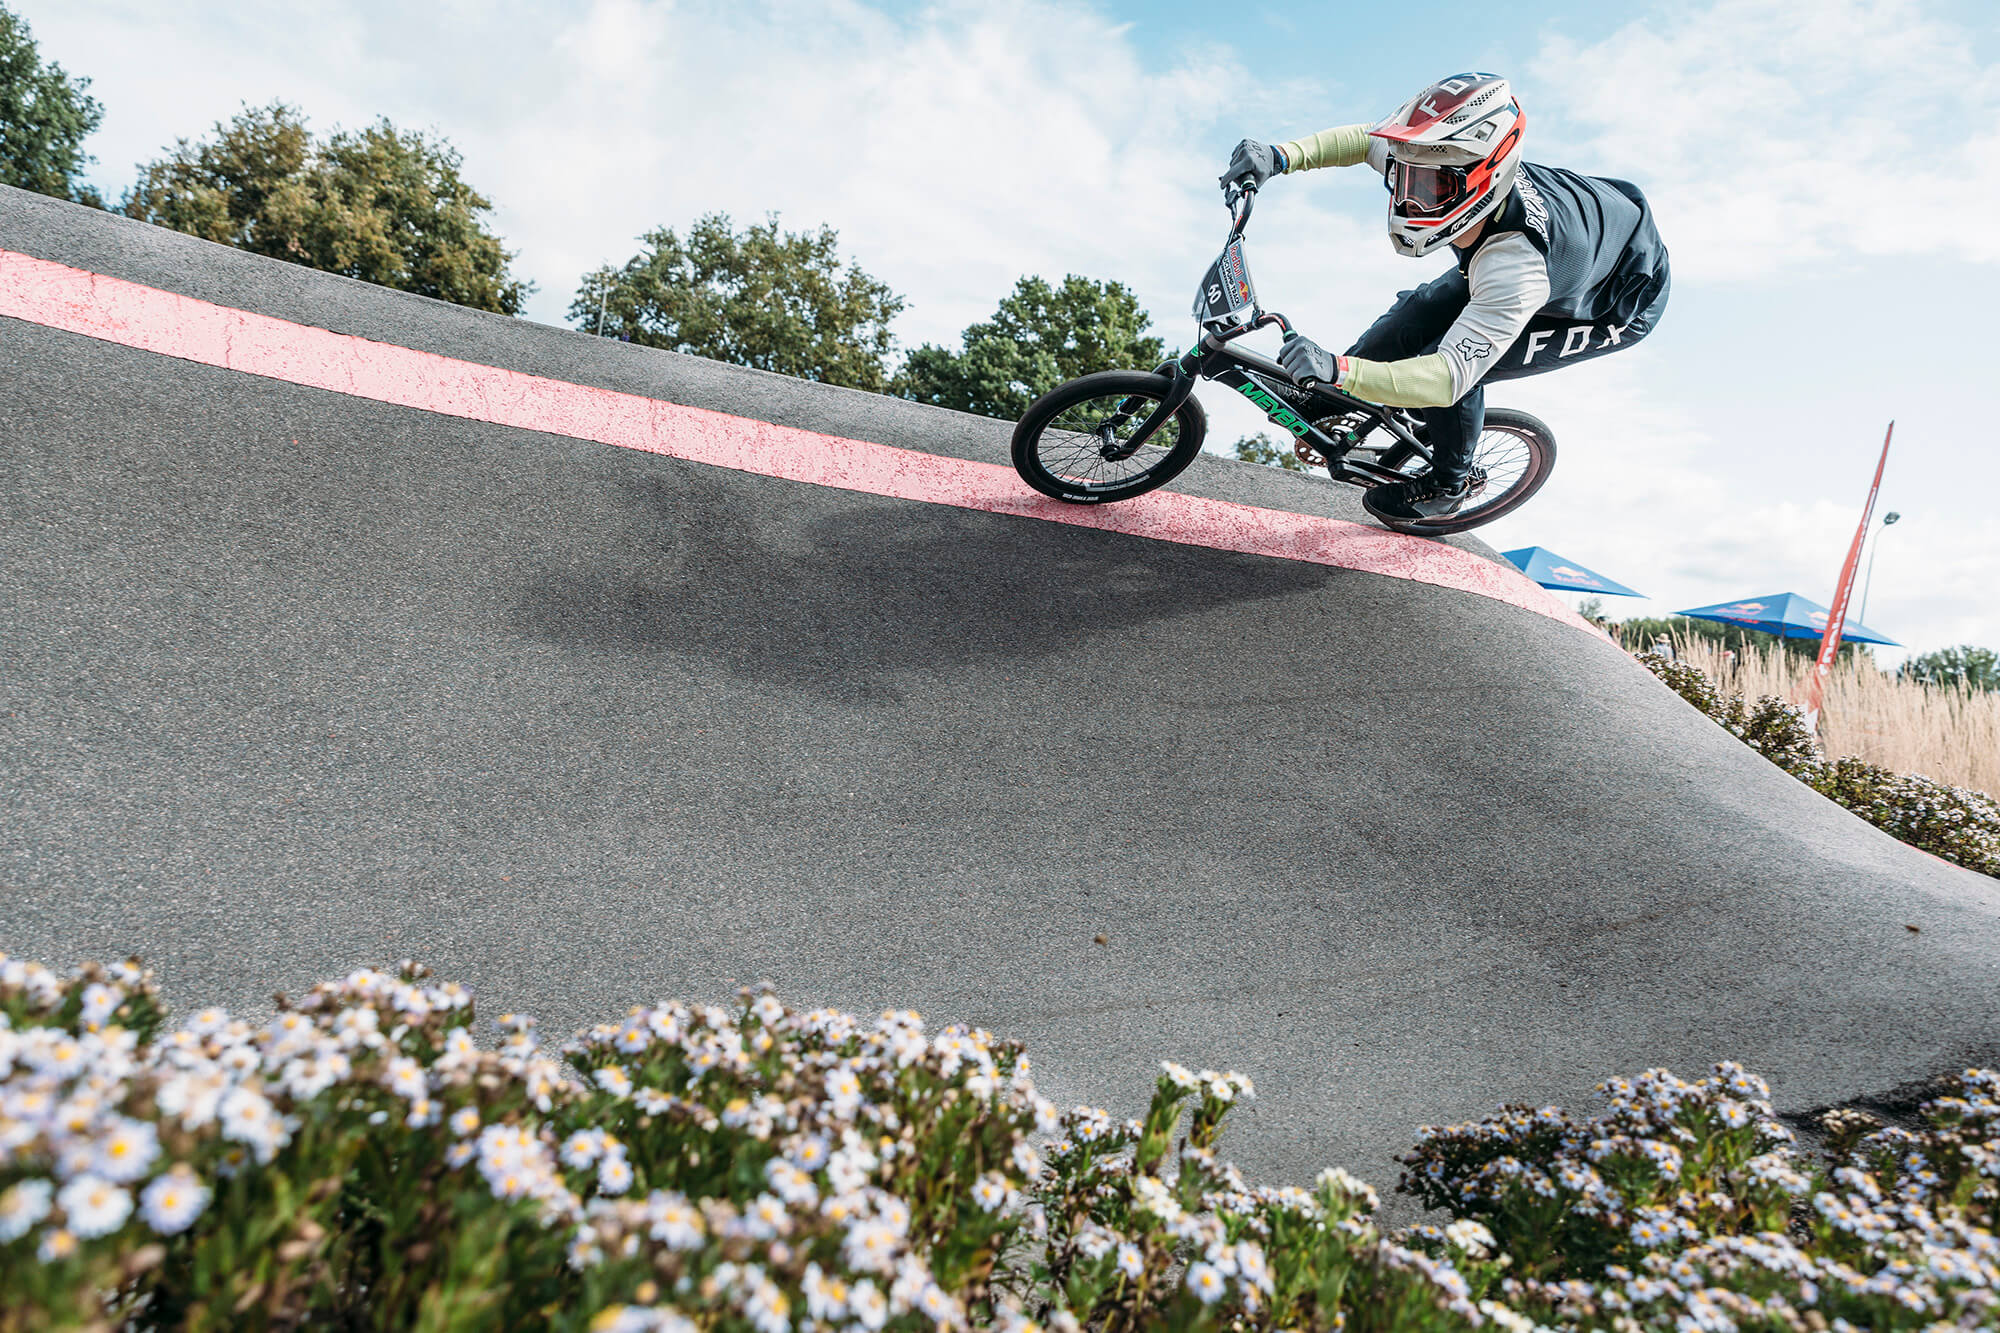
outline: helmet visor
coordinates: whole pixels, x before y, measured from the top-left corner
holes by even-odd
[[[1392,161],[1384,181],[1393,194],[1392,211],[1401,217],[1442,217],[1465,198],[1467,172],[1462,167],[1419,164]]]

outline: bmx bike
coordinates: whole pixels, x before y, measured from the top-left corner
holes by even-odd
[[[1012,462],[1023,480],[1040,493],[1069,503],[1096,504],[1127,500],[1157,488],[1183,471],[1200,451],[1206,434],[1206,414],[1192,392],[1198,380],[1212,380],[1246,397],[1293,438],[1295,455],[1308,467],[1324,467],[1333,479],[1363,488],[1410,479],[1431,465],[1423,417],[1407,409],[1370,403],[1317,381],[1293,379],[1276,361],[1236,344],[1237,338],[1274,325],[1287,340],[1296,335],[1283,315],[1260,308],[1245,261],[1243,234],[1254,205],[1256,187],[1247,183],[1231,186],[1224,199],[1232,214],[1226,245],[1204,278],[1192,310],[1201,334],[1194,348],[1153,370],[1112,370],[1085,375],[1058,386],[1029,405],[1012,434]],[[1472,457],[1472,493],[1459,512],[1437,518],[1384,524],[1417,535],[1442,535],[1476,528],[1518,508],[1544,484],[1555,462],[1555,442],[1546,425],[1525,412],[1489,409]]]

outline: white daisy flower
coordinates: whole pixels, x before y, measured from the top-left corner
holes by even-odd
[[[830,1148],[828,1139],[823,1135],[816,1134],[797,1138],[790,1143],[788,1155],[792,1163],[802,1171],[807,1172],[817,1171],[825,1166],[829,1158]]]
[[[449,1126],[454,1135],[462,1138],[475,1133],[480,1127],[482,1121],[477,1107],[465,1106],[454,1112],[449,1119]]]
[[[186,1030],[198,1035],[208,1035],[221,1031],[229,1022],[227,1010],[217,1007],[210,1007],[202,1010],[193,1015],[184,1026]]]
[[[211,1191],[185,1164],[178,1164],[148,1184],[140,1197],[141,1218],[159,1235],[174,1235],[186,1230],[205,1209],[211,1198]]]
[[[598,1166],[598,1182],[599,1192],[606,1195],[620,1195],[630,1189],[634,1178],[633,1170],[623,1154],[606,1154]]]
[[[52,1182],[44,1179],[26,1179],[0,1193],[0,1244],[10,1243],[24,1235],[35,1225],[45,1218],[51,1210],[54,1188]]]
[[[603,1130],[580,1130],[571,1134],[564,1142],[560,1151],[560,1157],[564,1164],[579,1169],[586,1167],[595,1162],[605,1153],[607,1136]]]
[[[1033,1145],[1025,1139],[1017,1143],[1011,1154],[1011,1161],[1018,1171],[1031,1182],[1040,1174],[1042,1167],[1041,1155]]]
[[[1450,1224],[1444,1230],[1445,1239],[1450,1244],[1475,1259],[1485,1257],[1494,1245],[1494,1239],[1489,1230],[1478,1222],[1470,1219],[1461,1219]]]
[[[651,1043],[651,1033],[642,1025],[635,1023],[622,1028],[614,1039],[612,1044],[620,1051],[627,1054],[636,1054],[644,1052]]]
[[[834,1113],[844,1119],[850,1119],[863,1100],[862,1088],[859,1079],[851,1069],[841,1068],[828,1073],[825,1078],[826,1094]]]
[[[80,1016],[83,1022],[93,1028],[103,1025],[123,1001],[123,993],[113,987],[99,982],[88,985],[84,990]]]
[[[817,1263],[810,1263],[803,1276],[802,1287],[807,1301],[808,1313],[813,1319],[825,1322],[838,1321],[846,1316],[849,1288],[837,1277],[829,1278],[825,1276]]]
[[[916,1309],[926,1318],[936,1324],[957,1325],[962,1319],[963,1313],[956,1300],[933,1282],[925,1286],[916,1303]]]
[[[1225,1276],[1212,1264],[1199,1261],[1189,1266],[1186,1279],[1186,1285],[1204,1305],[1215,1303],[1226,1291]]]
[[[91,1238],[108,1234],[122,1226],[133,1210],[133,1202],[127,1191],[98,1176],[86,1174],[68,1182],[56,1196],[57,1203],[63,1210],[68,1230],[81,1238]]]
[[[1008,1195],[1008,1188],[1005,1179],[996,1173],[988,1172],[980,1177],[973,1187],[973,1197],[984,1212],[994,1212],[1005,1203]]]
[[[848,1304],[853,1317],[867,1330],[879,1330],[887,1320],[889,1313],[888,1301],[882,1292],[870,1280],[864,1279],[857,1282],[850,1292]]]
[[[406,1057],[399,1057],[390,1061],[383,1077],[383,1083],[392,1092],[409,1100],[414,1101],[425,1096],[429,1090],[427,1074],[423,1067],[414,1060]]]
[[[673,1250],[684,1251],[700,1248],[703,1243],[705,1227],[701,1215],[680,1196],[655,1194],[649,1202],[651,1221],[648,1235]]]
[[[117,1116],[106,1134],[93,1145],[92,1164],[95,1173],[113,1182],[128,1183],[144,1176],[159,1154],[158,1132],[152,1124]]]
[[[842,1249],[851,1268],[870,1272],[886,1272],[899,1245],[899,1240],[892,1228],[878,1221],[857,1221],[848,1229]]]

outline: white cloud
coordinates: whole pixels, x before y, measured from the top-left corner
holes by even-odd
[[[1599,43],[1581,45],[1556,35],[1544,44],[1532,76],[1549,124],[1604,172],[1642,174],[1671,244],[1678,278],[1739,278],[1845,255],[1960,254],[1988,263],[2000,261],[2000,231],[1986,222],[2000,212],[2000,78],[1978,63],[1970,34],[1912,0],[1722,0],[1712,6],[1677,8],[1666,18],[1635,21]]]
[[[906,342],[947,339],[990,310],[1021,274],[1079,272],[1163,290],[1173,274],[1169,324],[1207,261],[1187,258],[1188,237],[1220,231],[1207,159],[1187,146],[1209,130],[1214,88],[1237,74],[1226,63],[1159,67],[1140,61],[1118,25],[1080,6],[944,4],[901,19],[860,3],[752,5],[599,0],[562,6],[305,5],[281,21],[236,7],[195,12],[103,0],[32,13],[39,37],[74,66],[93,71],[112,115],[94,148],[114,189],[131,179],[123,163],[150,157],[176,134],[198,134],[241,104],[281,97],[303,106],[318,126],[362,123],[384,113],[405,126],[438,126],[465,152],[467,178],[497,202],[496,225],[540,289],[530,315],[559,323],[583,271],[634,254],[640,232],[719,209],[746,220],[777,210],[789,227],[835,225],[847,251],[913,301],[899,331]],[[1265,85],[1265,105],[1284,94]]]

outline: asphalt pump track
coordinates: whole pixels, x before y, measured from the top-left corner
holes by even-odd
[[[558,1034],[660,996],[713,998],[765,978],[790,999],[870,1011],[903,1006],[1024,1039],[1051,1094],[1135,1112],[1164,1058],[1250,1073],[1260,1087],[1224,1145],[1254,1179],[1278,1184],[1338,1163],[1386,1185],[1415,1125],[1475,1116],[1506,1100],[1581,1102],[1604,1076],[1736,1058],[1772,1080],[1784,1108],[1828,1104],[1999,1057],[2000,884],[1912,851],[1823,800],[1715,727],[1470,538],[1430,544],[1369,529],[1345,487],[1207,457],[1165,493],[1102,511],[1063,509],[1009,479],[1005,424],[486,315],[239,253],[111,215],[0,188],[0,950],[57,964],[142,953],[182,1011],[215,1001],[255,1012],[273,991],[410,956]]]

